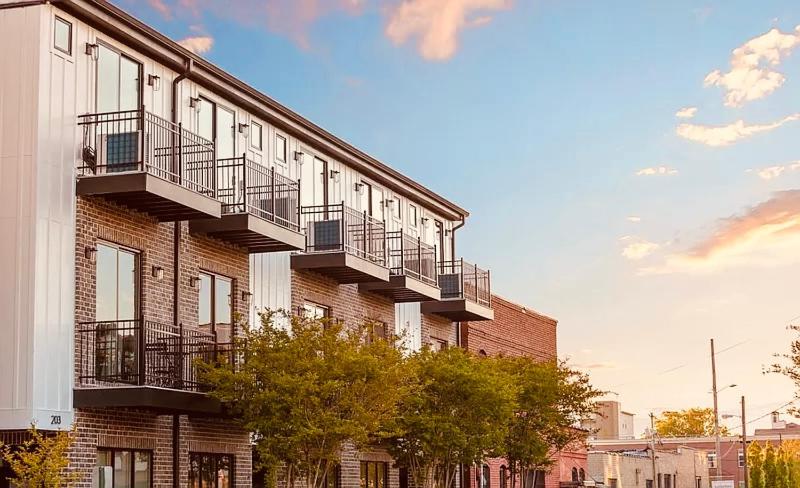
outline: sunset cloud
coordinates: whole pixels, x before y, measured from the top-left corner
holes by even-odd
[[[679,125],[676,130],[677,135],[685,139],[695,142],[714,147],[726,146],[760,133],[767,132],[782,126],[786,123],[800,119],[800,113],[795,113],[777,121],[767,124],[763,124],[747,125],[742,119],[728,125],[716,126],[684,123]]]
[[[196,54],[203,54],[211,50],[215,40],[209,36],[193,36],[177,41],[182,46],[188,50]]]
[[[663,264],[655,267],[643,268],[640,274],[657,274],[687,272],[694,273],[712,272],[736,266],[771,266],[800,261],[800,253],[796,252],[800,244],[800,190],[790,190],[775,193],[772,198],[746,210],[742,214],[722,219],[712,234],[685,251],[667,256]]]
[[[796,160],[785,164],[769,166],[758,170],[748,170],[749,173],[755,171],[760,178],[764,180],[770,180],[778,177],[787,172],[794,171],[800,169],[800,160]]]
[[[687,119],[692,118],[696,115],[698,109],[695,107],[684,107],[676,112],[675,116],[679,118],[683,118]]]
[[[162,0],[148,0],[148,4],[162,16],[166,19],[172,19],[172,13],[170,7]]]
[[[625,236],[619,240],[627,243],[622,250],[621,255],[627,259],[637,261],[643,259],[656,251],[660,248],[659,244],[630,236]]]
[[[738,107],[749,101],[760,99],[780,88],[785,83],[785,76],[774,69],[781,63],[782,59],[790,54],[800,43],[800,26],[797,26],[793,33],[783,33],[777,29],[773,29],[762,35],[751,39],[741,46],[733,50],[730,61],[731,70],[724,73],[719,70],[715,70],[708,74],[704,81],[705,86],[719,86],[725,90],[725,106]]]
[[[664,166],[657,166],[653,167],[649,167],[638,170],[635,174],[639,176],[673,175],[678,174],[678,170],[670,167]]]
[[[461,32],[466,28],[483,26],[489,23],[493,18],[486,13],[511,8],[512,0],[402,0],[389,9],[388,19],[385,30],[386,36],[396,45],[401,45],[412,39],[416,40],[418,52],[425,60],[442,61],[451,58],[457,50]]]

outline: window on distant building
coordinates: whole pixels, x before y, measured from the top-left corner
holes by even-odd
[[[608,484],[609,488],[617,488],[618,486],[618,480],[614,478],[609,478],[608,480]]]
[[[368,461],[361,461],[360,468],[360,488],[388,488],[388,463],[384,462]]]
[[[672,476],[669,474],[665,474],[664,477],[664,488],[672,488]]]
[[[696,488],[703,488],[702,479],[703,478],[699,476],[697,477],[696,478]]]
[[[744,453],[743,449],[739,449],[738,452],[738,466],[739,468],[743,468],[744,466]]]
[[[431,337],[432,349],[435,351],[441,351],[446,350],[449,346],[449,344],[447,340]]]
[[[72,55],[72,24],[69,22],[59,17],[55,17],[54,38],[54,47],[60,51],[68,55]]]
[[[490,466],[484,464],[481,469],[480,484],[480,488],[491,488],[490,478],[491,474]]]
[[[581,481],[585,481],[586,477],[584,468],[580,468],[579,471],[579,480]]]
[[[383,322],[377,321],[368,325],[367,335],[367,339],[369,343],[371,343],[377,340],[385,340],[387,337],[387,324]]]
[[[711,468],[716,468],[717,466],[716,457],[716,453],[710,452],[708,454],[707,452],[708,467]]]
[[[503,464],[500,468],[499,477],[500,484],[500,488],[508,488],[508,468],[504,465]]]
[[[303,317],[310,320],[320,320],[330,318],[330,308],[326,306],[312,302],[306,301],[303,305],[301,312]]]
[[[571,471],[571,480],[574,482],[578,482],[579,480],[578,469],[575,467],[573,467]]]
[[[659,473],[657,476],[657,487],[659,488],[663,488],[663,474]]]
[[[325,474],[324,479],[321,486],[325,488],[340,488],[340,465],[333,465],[328,468],[328,472]]]
[[[648,478],[645,482],[645,488],[653,488],[653,480],[649,479]]]
[[[233,456],[229,454],[189,453],[189,488],[231,488],[233,484],[234,467]]]
[[[95,487],[100,488],[149,488],[152,484],[152,454],[148,451],[120,449],[111,449],[99,448],[97,452],[96,467],[96,480]]]

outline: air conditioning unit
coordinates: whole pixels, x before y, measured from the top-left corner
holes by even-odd
[[[139,170],[142,159],[141,151],[142,143],[142,135],[141,131],[134,131],[109,134],[97,134],[97,151],[96,156],[97,166],[100,172],[110,173]]]

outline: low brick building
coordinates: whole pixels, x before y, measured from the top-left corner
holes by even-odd
[[[499,354],[513,356],[527,356],[543,361],[557,359],[557,320],[524,306],[494,295],[492,301],[495,316],[493,320],[477,322],[463,322],[460,327],[462,346],[475,354],[490,356]],[[517,485],[525,488],[558,488],[562,483],[567,485],[580,478],[586,471],[586,446],[580,445],[566,451],[554,453],[553,458],[554,464],[549,470],[537,473],[535,477],[529,477],[522,483]],[[466,477],[468,487],[480,488],[493,487],[506,488],[510,487],[506,470],[507,462],[503,459],[489,459],[483,467],[470,469],[470,476]]]
[[[611,488],[656,488],[703,488],[709,486],[707,459],[704,451],[684,447],[673,450],[658,450],[654,452],[649,449],[618,451],[588,451],[588,480],[596,486],[605,486]]]

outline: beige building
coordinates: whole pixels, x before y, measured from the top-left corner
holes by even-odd
[[[705,452],[685,447],[680,447],[673,451],[656,450],[654,460],[650,449],[621,451],[589,451],[588,456],[588,473],[587,480],[597,486],[616,488],[706,488],[709,484],[708,465]]]
[[[634,439],[634,414],[622,410],[620,402],[616,401],[600,401],[597,405],[598,408],[594,419],[584,423],[583,427],[593,433],[591,437],[595,439],[603,440],[612,439]]]

